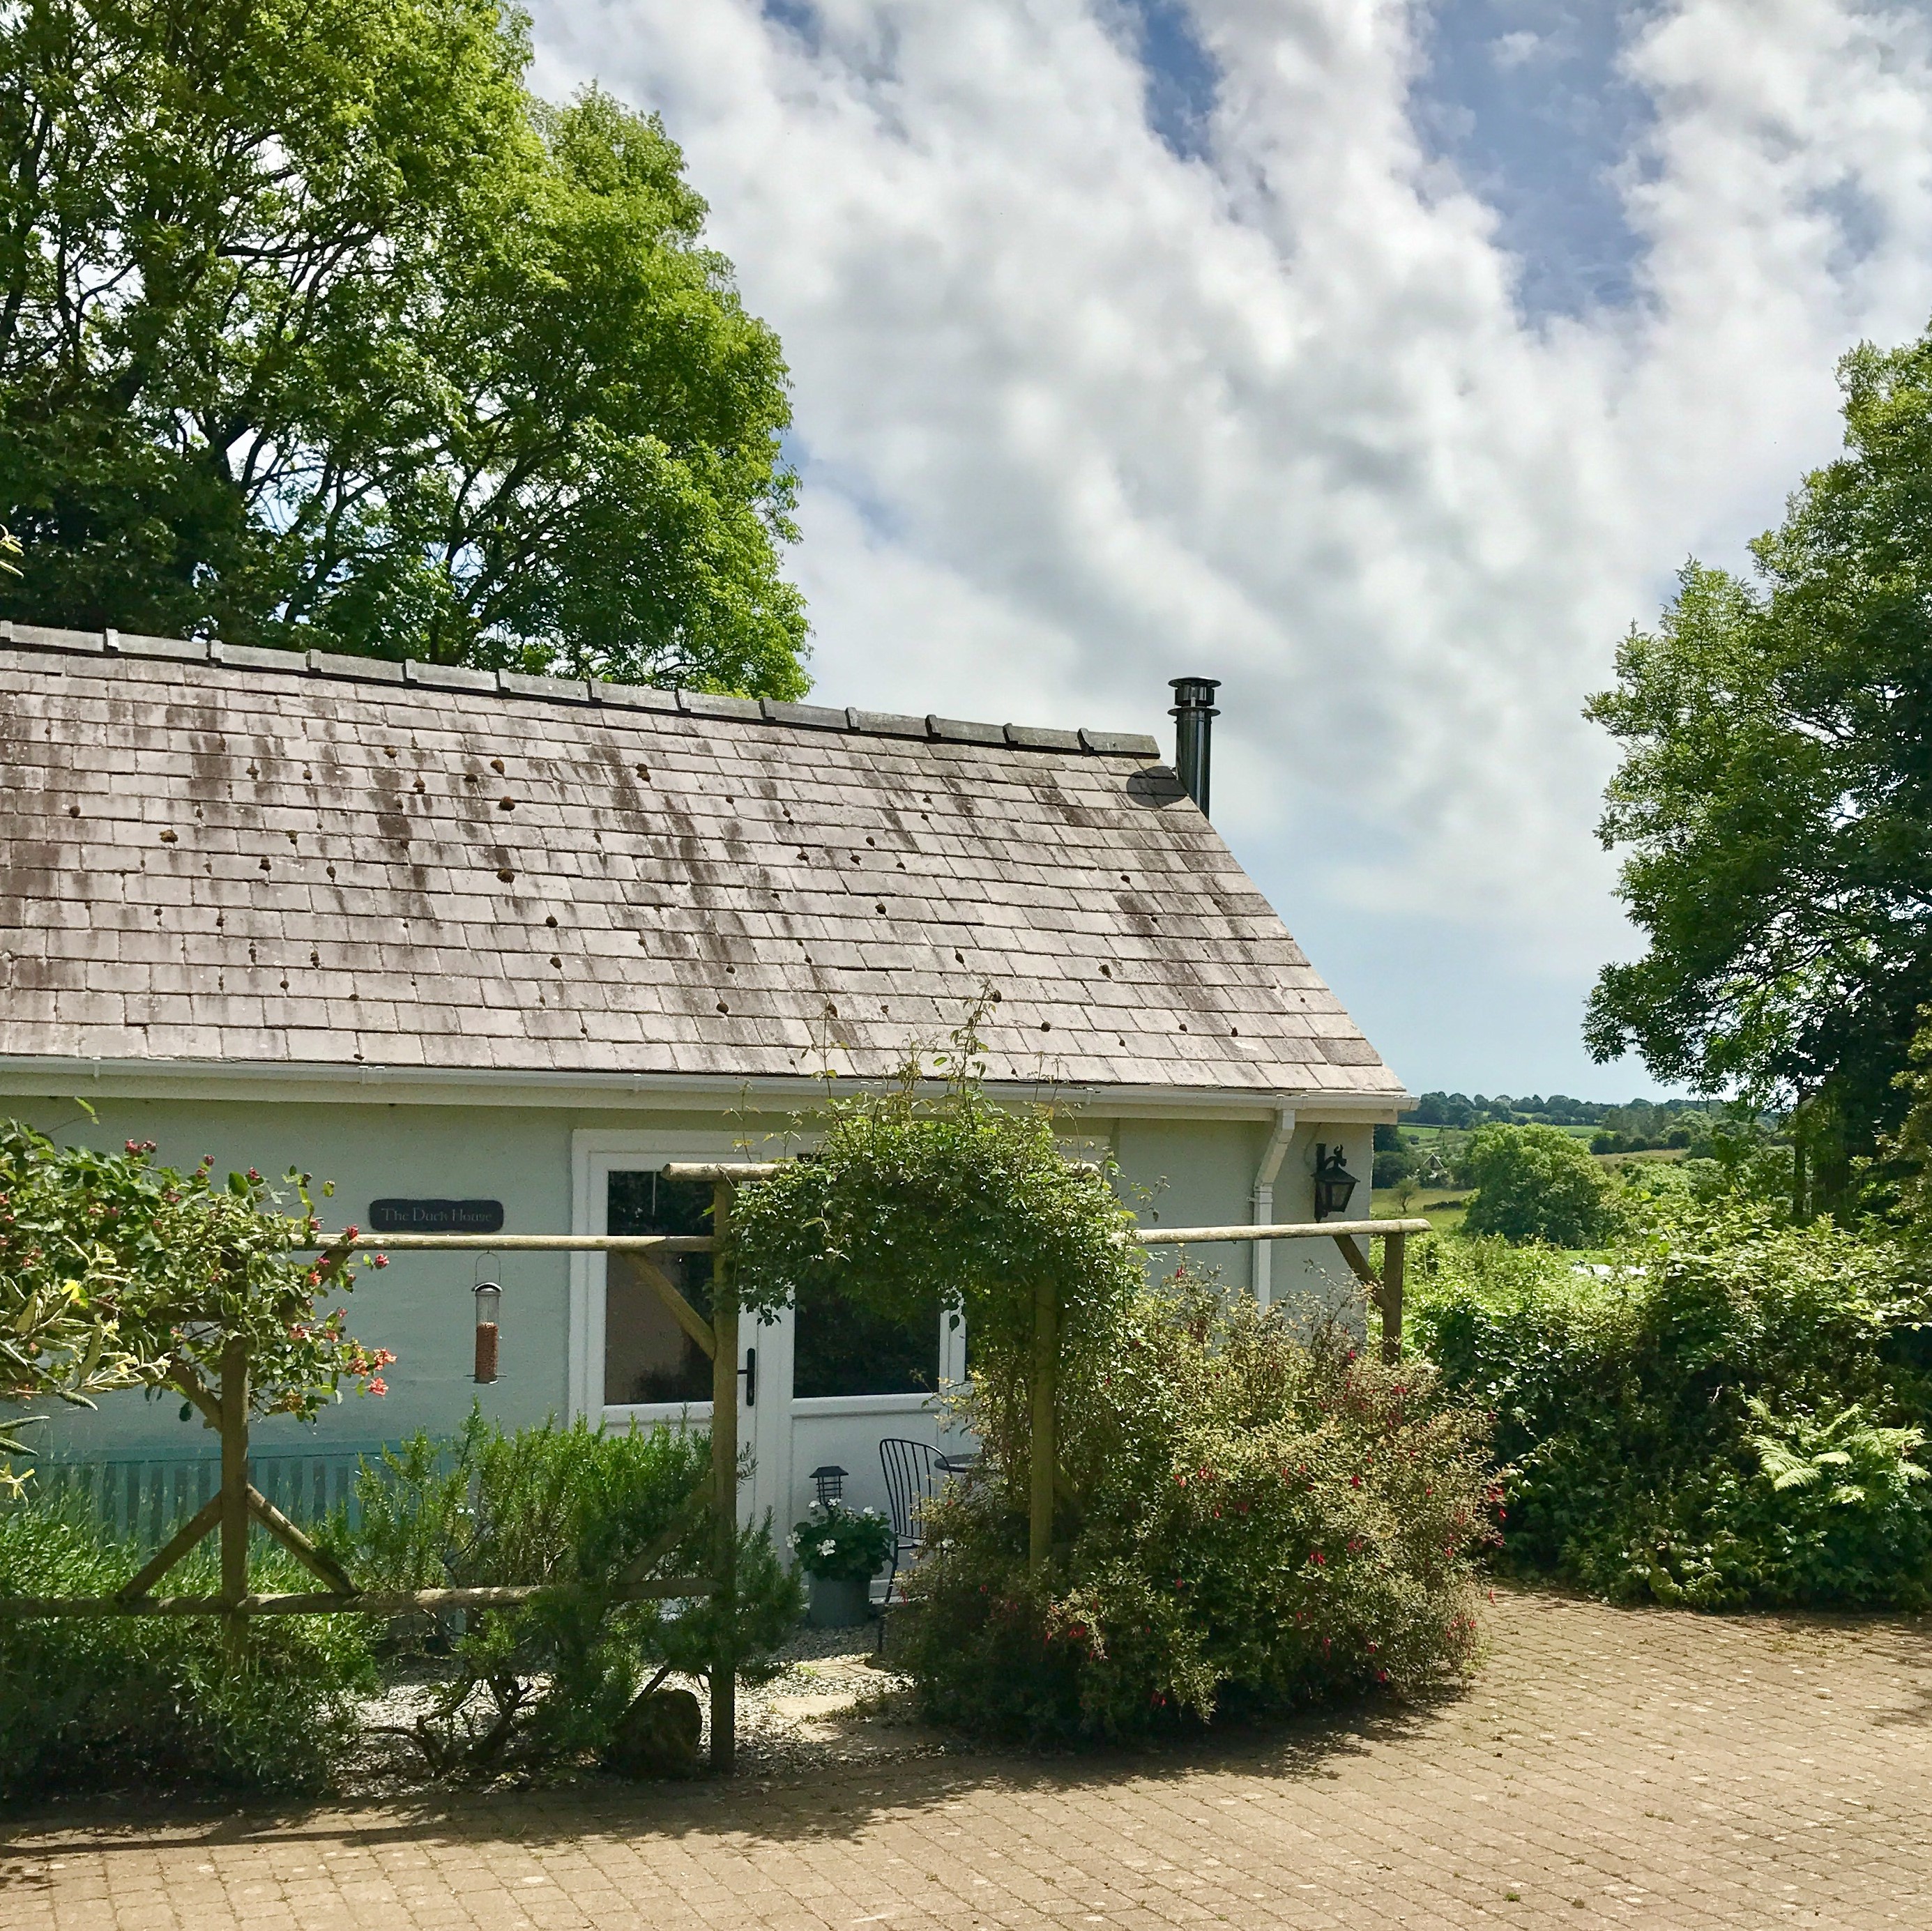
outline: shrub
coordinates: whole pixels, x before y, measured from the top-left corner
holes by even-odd
[[[1763,1205],[1706,1204],[1682,1191],[1655,1199],[1650,1228],[1600,1270],[1586,1270],[1548,1251],[1513,1250],[1500,1241],[1420,1243],[1411,1277],[1414,1338],[1440,1366],[1449,1390],[1494,1408],[1510,1517],[1505,1559],[1519,1570],[1561,1575],[1616,1600],[1652,1599],[1715,1609],[1756,1603],[1921,1605],[1932,1600],[1932,1491],[1915,1458],[1932,1414],[1928,1369],[1932,1299],[1905,1271],[1894,1246],[1822,1223],[1794,1228]]]
[[[702,1502],[710,1467],[708,1437],[664,1429],[614,1433],[578,1424],[505,1433],[473,1411],[461,1436],[446,1444],[418,1433],[358,1477],[356,1526],[338,1516],[329,1540],[364,1588],[404,1589],[495,1584],[584,1585],[584,1594],[541,1597],[509,1609],[467,1612],[460,1634],[449,1639],[454,1673],[435,1704],[409,1733],[437,1773],[550,1764],[605,1750],[650,1666],[706,1675],[728,1636],[740,1674],[755,1681],[775,1669],[774,1654],[802,1613],[800,1586],[777,1559],[767,1528],[740,1531],[736,1602],[612,1603],[603,1594],[636,1555],[685,1516],[689,1527],[660,1566],[668,1576],[707,1570],[714,1531]],[[404,1642],[423,1641],[427,1620],[399,1633]]]
[[[1467,1666],[1475,1646],[1471,1564],[1488,1539],[1486,1446],[1478,1417],[1432,1399],[1426,1366],[1389,1369],[1359,1355],[1345,1331],[1324,1329],[1298,1342],[1282,1315],[1237,1297],[1226,1304],[1184,1282],[1136,1297],[1109,1352],[1084,1366],[1068,1404],[1062,1538],[1046,1571],[1028,1577],[1025,1517],[1012,1506],[998,1436],[988,1436],[985,1475],[947,1492],[927,1513],[927,1546],[910,1579],[904,1657],[930,1717],[999,1734],[1032,1738],[1127,1738],[1184,1716],[1207,1718],[1222,1707],[1270,1710],[1384,1686],[1407,1692]]]
[[[1610,1237],[1617,1222],[1612,1181],[1574,1137],[1555,1127],[1492,1126],[1480,1129],[1473,1136],[1462,1159],[1466,1178],[1477,1189],[1468,1207],[1464,1228],[1471,1234],[1499,1235],[1516,1243],[1537,1240],[1566,1249],[1594,1247]]]
[[[376,1687],[366,1625],[358,1618],[274,1618],[251,1621],[244,1657],[229,1658],[221,1621],[209,1618],[107,1617],[0,1621],[0,1795],[154,1783],[209,1783],[270,1790],[314,1789],[325,1785],[356,1732],[357,1698]],[[110,1595],[134,1573],[147,1552],[111,1536],[78,1504],[38,1501],[0,1508],[0,1594]],[[258,1547],[253,1579],[260,1588],[290,1590],[314,1586],[288,1557]],[[219,1586],[217,1554],[206,1544],[170,1578],[182,1593],[214,1593]]]

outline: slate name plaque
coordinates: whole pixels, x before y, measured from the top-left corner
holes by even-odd
[[[506,1217],[502,1202],[494,1200],[416,1199],[392,1198],[373,1200],[369,1210],[370,1230],[378,1234],[492,1234],[502,1231]]]

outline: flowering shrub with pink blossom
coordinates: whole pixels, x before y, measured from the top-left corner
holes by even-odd
[[[928,1716],[1010,1736],[1119,1739],[1229,1708],[1252,1713],[1375,1691],[1408,1693],[1468,1669],[1477,1651],[1477,1561],[1498,1536],[1486,1414],[1442,1402],[1425,1363],[1388,1367],[1361,1353],[1342,1328],[1299,1338],[1283,1315],[1237,1295],[1222,1301],[1196,1278],[1142,1296],[1106,1346],[1082,1357],[1066,1390],[1059,1538],[1047,1572],[1028,1579],[1025,1523],[1004,1498],[998,1432],[988,1437],[988,1462],[967,1486],[952,1486],[926,1515],[927,1546],[909,1582],[903,1653]]]
[[[82,1404],[112,1388],[172,1386],[195,1400],[218,1384],[222,1350],[232,1336],[248,1342],[253,1412],[312,1417],[346,1385],[380,1396],[390,1353],[361,1345],[347,1333],[345,1308],[320,1305],[352,1291],[356,1272],[346,1252],[304,1252],[322,1231],[308,1177],[291,1171],[285,1180],[298,1210],[291,1213],[256,1169],[216,1178],[212,1155],[188,1174],[154,1164],[153,1143],[129,1141],[118,1153],[62,1146],[20,1122],[0,1122],[0,1405],[52,1399]],[[0,1456],[22,1451],[20,1441],[0,1428]],[[17,1486],[0,1459],[0,1487]]]

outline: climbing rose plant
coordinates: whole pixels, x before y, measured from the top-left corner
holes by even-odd
[[[286,1213],[271,1185],[254,1168],[216,1179],[212,1155],[189,1174],[153,1163],[154,1143],[129,1141],[120,1153],[62,1146],[20,1122],[0,1122],[0,1402],[17,1404],[52,1399],[89,1406],[94,1395],[118,1388],[172,1387],[194,1398],[218,1384],[221,1355],[230,1337],[245,1339],[249,1350],[251,1411],[311,1417],[346,1387],[380,1396],[391,1353],[364,1346],[346,1333],[346,1309],[318,1303],[352,1291],[356,1273],[346,1250],[304,1255],[322,1232],[308,1177],[291,1171],[286,1180],[300,1211]],[[22,1453],[17,1421],[0,1433],[0,1455]],[[0,1462],[0,1486],[19,1487],[9,1465]]]
[[[977,1426],[1000,1451],[995,1463],[1009,1480],[1006,1503],[1024,1515],[1028,1467],[1028,1375],[1033,1358],[1036,1283],[1050,1284],[1055,1297],[1058,1373],[1109,1350],[1115,1330],[1146,1279],[1142,1249],[1128,1241],[1135,1220],[1115,1193],[1114,1166],[1070,1159],[1059,1141],[1050,1108],[1000,1107],[982,1092],[974,1016],[952,1037],[950,1051],[908,1067],[895,1087],[832,1102],[796,1126],[820,1138],[812,1152],[740,1192],[729,1226],[729,1272],[742,1308],[764,1315],[797,1299],[835,1294],[897,1321],[926,1319],[932,1306],[964,1312],[972,1339]]]

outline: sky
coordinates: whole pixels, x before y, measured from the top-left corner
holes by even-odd
[[[1794,486],[1840,446],[1834,364],[1858,340],[1906,340],[1932,316],[1932,5],[1829,0],[536,0],[537,86],[558,98],[592,81],[664,117],[751,307],[778,330],[792,373],[802,535],[788,566],[809,599],[819,700],[994,720],[1153,730],[1171,745],[1169,678],[1220,678],[1212,814],[1238,856],[1409,1088],[1623,1098],[1660,1089],[1639,1063],[1591,1063],[1580,1021],[1597,969],[1640,950],[1594,829],[1614,747],[1580,714],[1630,625],[1652,624],[1687,557],[1740,568]]]

